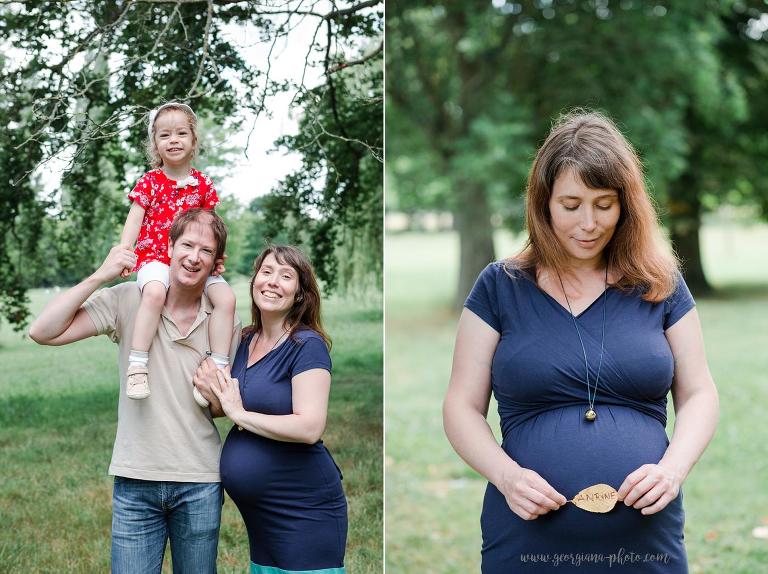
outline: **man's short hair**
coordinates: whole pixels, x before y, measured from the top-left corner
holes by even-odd
[[[178,214],[174,220],[169,232],[169,237],[171,245],[175,244],[179,237],[184,234],[188,226],[192,223],[198,223],[202,225],[210,225],[212,231],[216,242],[216,254],[215,259],[221,259],[225,252],[228,231],[226,225],[218,214],[214,211],[210,209],[200,208],[192,208]]]

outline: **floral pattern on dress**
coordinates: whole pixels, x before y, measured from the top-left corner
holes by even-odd
[[[178,213],[197,207],[212,209],[220,202],[211,178],[195,169],[191,168],[191,175],[198,181],[197,185],[191,184],[177,189],[175,181],[169,179],[162,170],[158,168],[145,173],[138,181],[128,196],[130,200],[139,204],[146,210],[137,239],[135,252],[138,258],[134,272],[150,261],[158,261],[169,265],[168,249],[169,231],[174,219]]]

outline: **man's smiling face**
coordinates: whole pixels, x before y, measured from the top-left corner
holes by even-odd
[[[217,245],[213,232],[207,221],[197,221],[189,224],[176,242],[169,246],[170,268],[170,275],[171,283],[177,283],[186,287],[194,287],[204,284],[214,267]]]

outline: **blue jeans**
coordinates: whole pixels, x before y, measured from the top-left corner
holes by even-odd
[[[191,573],[210,574],[216,572],[216,559],[223,495],[220,483],[189,483],[139,480],[115,476],[113,491],[112,538],[112,574],[143,574],[160,573],[166,544],[170,537],[171,553],[174,574]]]

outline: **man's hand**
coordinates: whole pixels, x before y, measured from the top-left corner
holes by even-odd
[[[91,275],[50,302],[32,324],[29,331],[30,337],[39,344],[50,345],[63,345],[96,335],[96,327],[82,306],[88,298],[105,283],[115,279],[127,267],[131,269],[135,266],[137,258],[128,245],[123,244],[113,247],[100,267]]]
[[[94,274],[94,277],[98,279],[100,283],[105,283],[111,281],[119,276],[127,277],[123,274],[126,269],[130,271],[136,266],[137,257],[129,245],[123,245],[117,245],[112,248],[104,261]]]
[[[212,389],[213,385],[217,384],[217,380],[216,373],[219,369],[210,358],[206,358],[199,366],[193,378],[193,385],[199,391],[201,395],[209,401],[212,416],[223,416],[224,412],[217,398]]]

